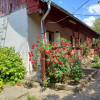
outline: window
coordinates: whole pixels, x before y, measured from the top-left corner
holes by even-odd
[[[53,42],[54,42],[54,33],[52,32],[48,32],[47,37],[48,41]]]
[[[52,36],[53,35],[49,34],[49,41],[53,42],[52,41]]]
[[[80,39],[80,43],[82,43],[82,39]]]

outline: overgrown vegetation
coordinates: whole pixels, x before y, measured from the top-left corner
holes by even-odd
[[[23,65],[22,59],[19,54],[20,53],[16,53],[14,48],[12,47],[8,48],[10,47],[3,47],[5,48],[0,47],[0,88],[5,84],[9,84],[14,85],[22,79],[24,78],[26,71],[24,66]]]
[[[66,77],[78,82],[82,77],[84,74],[82,68],[82,62],[83,64],[82,60],[85,59],[89,59],[86,63],[84,60],[84,64],[88,64],[91,63],[91,59],[89,58],[92,58],[94,54],[91,50],[92,42],[92,40],[88,38],[86,38],[86,40],[80,45],[79,46],[81,49],[80,55],[77,54],[79,53],[73,53],[72,44],[71,46],[70,42],[63,38],[61,38],[59,42],[60,42],[60,46],[56,43],[58,42],[51,42],[53,43],[46,42],[48,43],[44,45],[42,42],[41,40],[40,42],[40,38],[38,35],[37,44],[32,44],[32,49],[35,49],[36,51],[35,53],[31,52],[29,52],[29,61],[31,61],[33,69],[36,70],[37,68],[37,60],[39,56],[39,53],[43,53],[41,54],[45,55],[45,58],[42,59],[45,59],[45,69],[46,81],[44,77],[43,83],[42,81],[41,84],[45,86],[46,86],[50,83],[64,82],[66,78]]]
[[[94,55],[93,61],[90,65],[93,67],[100,67],[100,57],[98,55]]]
[[[100,17],[98,18],[97,18],[93,24],[92,28],[98,33],[100,34]]]
[[[100,67],[100,63],[91,63],[90,65],[93,67]]]
[[[37,100],[35,96],[29,96],[28,95],[27,100]]]
[[[60,39],[60,43],[61,43],[59,47],[57,43],[58,42],[54,42],[50,43],[49,42],[45,45],[44,46],[41,40],[40,42],[40,37],[38,37],[37,44],[33,44],[32,47],[32,49],[35,49],[36,51],[34,55],[33,52],[30,52],[29,55],[30,58],[28,59],[31,61],[33,69],[36,70],[37,68],[37,58],[40,56],[37,54],[42,53],[45,55],[45,62],[46,66],[45,64],[46,70],[45,74],[47,79],[40,83],[45,86],[46,86],[50,83],[64,82],[66,78],[67,77],[68,77],[76,81],[79,81],[82,77],[84,75],[82,69],[82,62],[79,56],[78,58],[76,55],[72,54],[72,44],[71,46],[70,42],[63,38]],[[82,50],[82,53],[81,53],[84,57],[88,57],[85,55],[87,55],[91,52],[89,51],[90,49],[90,44],[89,46],[90,40],[86,41],[84,42],[85,48],[83,45],[81,46]]]

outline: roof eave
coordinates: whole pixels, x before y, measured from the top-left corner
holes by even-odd
[[[92,31],[96,33],[94,34],[98,34],[96,35],[100,36],[100,34],[99,34],[92,29],[87,25],[74,16],[64,9],[59,6],[53,2],[52,1],[51,5],[64,13],[68,16],[72,18],[86,27]]]

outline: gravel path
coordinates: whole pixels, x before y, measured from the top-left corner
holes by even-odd
[[[53,93],[55,94],[50,94],[50,93],[46,95],[48,96],[44,99],[42,100],[100,100],[100,71],[99,71],[96,77],[89,82],[86,86],[87,87],[83,88],[83,90],[79,93],[74,93],[74,94],[71,92],[61,91],[57,91]]]
[[[36,96],[37,100],[100,100],[100,71],[99,71],[96,77],[89,82],[83,90],[79,93],[74,93],[71,91],[66,91],[62,90],[58,91],[52,90],[48,88],[45,89],[44,87],[44,89],[39,86],[36,88],[37,87],[33,88],[26,88],[22,86],[21,87],[15,86],[13,87],[9,86],[4,89],[0,94],[0,100],[27,100],[27,95]],[[19,96],[23,95],[22,97],[18,98]],[[16,98],[18,99],[15,99]]]

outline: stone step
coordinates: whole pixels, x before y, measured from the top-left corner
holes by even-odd
[[[31,88],[36,88],[40,86],[40,83],[34,81],[26,80],[22,80],[21,83],[22,83],[24,87]]]

